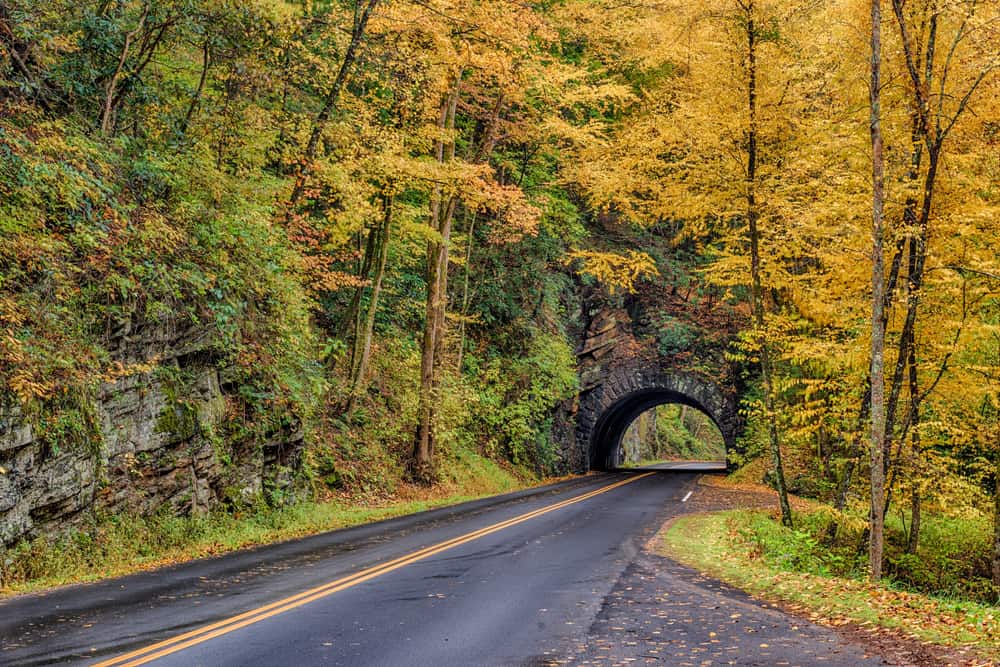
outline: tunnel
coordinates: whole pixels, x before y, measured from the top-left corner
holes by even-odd
[[[641,413],[657,405],[668,404],[686,405],[707,415],[719,430],[725,443],[727,455],[735,450],[742,423],[739,416],[736,392],[717,385],[710,379],[701,375],[661,369],[656,367],[627,367],[609,370],[600,382],[581,394],[577,420],[577,443],[586,448],[587,467],[592,470],[610,470],[619,466],[622,437],[629,426]]]
[[[626,396],[607,409],[598,420],[593,435],[593,445],[590,449],[591,458],[590,467],[595,470],[609,470],[619,467],[622,463],[622,439],[630,425],[644,412],[659,405],[672,404],[686,405],[707,415],[721,432],[721,428],[709,411],[695,400],[685,395],[669,391],[647,390]]]

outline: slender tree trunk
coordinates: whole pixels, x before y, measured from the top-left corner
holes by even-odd
[[[142,30],[149,13],[150,8],[148,4],[144,4],[142,13],[134,30],[126,34],[115,70],[105,85],[105,96],[100,123],[100,133],[105,136],[109,135],[113,126],[114,110],[114,101],[116,97],[117,87],[119,82],[133,42],[136,37]]]
[[[859,435],[852,442],[851,453],[849,457],[835,497],[834,506],[837,511],[842,513],[845,508],[847,500],[853,480],[854,473],[863,448],[863,436]]]
[[[446,295],[441,291],[447,287],[446,278],[448,255],[452,219],[456,203],[455,197],[449,197],[447,202],[443,202],[443,191],[437,187],[431,197],[430,225],[438,232],[438,239],[428,242],[427,292],[422,350],[417,432],[414,445],[414,468],[412,472],[415,479],[429,482],[432,478],[432,467],[434,451],[434,431],[439,341],[442,334]],[[452,92],[442,105],[438,126],[442,134],[447,130],[454,130],[455,114],[461,77],[459,77]],[[440,138],[435,145],[435,157],[441,164],[454,158],[455,146],[452,137],[446,145]]]
[[[436,244],[432,241],[428,244],[427,269],[426,279],[427,287],[424,330],[421,348],[421,362],[417,433],[414,445],[414,467],[412,474],[415,479],[426,480],[430,477],[432,425],[432,396],[434,361],[434,341],[437,292],[439,281],[436,274]],[[429,226],[436,231],[440,225],[442,189],[438,186],[431,193]],[[439,132],[443,135],[448,115],[448,100],[442,104],[438,125]],[[443,162],[444,149],[443,140],[439,138],[435,142],[434,154],[438,162]]]
[[[306,187],[310,165],[316,156],[320,140],[324,130],[338,104],[340,96],[356,60],[359,47],[364,38],[369,21],[381,0],[368,0],[362,5],[362,0],[355,0],[355,15],[352,27],[351,39],[346,50],[338,73],[314,122],[303,158],[302,165],[289,200],[289,212],[300,201]]]
[[[862,395],[858,415],[856,434],[852,441],[850,451],[844,473],[839,486],[834,505],[839,512],[844,510],[857,467],[865,450],[865,443],[868,439],[865,428],[869,419],[871,403],[871,379],[869,374],[866,379],[867,384]],[[882,310],[882,330],[886,330],[888,319],[888,313],[892,306],[894,293],[901,267],[905,242],[905,238],[901,238],[897,243],[884,293],[884,304]]]
[[[449,256],[453,217],[459,202],[457,196],[449,196],[446,202],[439,187],[431,198],[431,221],[438,231],[438,240],[428,243],[428,286],[425,329],[422,346],[421,385],[418,409],[418,425],[414,448],[414,478],[428,480],[432,477],[432,462],[435,448],[434,425],[441,367],[447,308]],[[487,158],[495,145],[497,127],[504,97],[500,95],[474,161],[477,165]],[[443,105],[438,128],[454,133],[457,107],[464,70],[456,78],[454,89]],[[447,162],[455,159],[455,142],[452,136],[446,144],[436,143],[435,150],[438,162]]]
[[[341,336],[346,337],[352,334],[356,335],[362,321],[361,304],[367,285],[363,284],[357,287],[347,308],[336,330]],[[378,224],[369,230],[363,253],[361,253],[360,231],[359,234],[358,249],[361,254],[360,264],[357,268],[357,276],[363,282],[369,279],[377,251],[377,245],[380,232]],[[353,368],[355,361],[352,348],[352,355],[349,362]]]
[[[441,326],[441,332],[436,341],[436,361],[439,366],[443,361],[443,350],[444,342],[443,329],[446,317],[448,294],[449,263],[448,256],[450,249],[450,237],[454,215],[459,202],[457,198],[452,197],[445,212],[445,217],[441,235],[446,238],[445,247],[444,270],[439,274],[442,284],[439,290],[442,297],[439,307],[438,320]],[[505,97],[501,92],[495,104],[478,150],[473,157],[473,164],[479,164],[486,160],[492,152],[496,141],[496,132]],[[450,111],[450,130],[454,130],[458,94],[456,89]],[[455,158],[455,146],[453,141],[449,146],[450,154],[446,156],[447,162]],[[470,227],[467,259],[471,257],[472,239],[472,231]],[[465,278],[466,284],[464,293],[467,297],[467,285],[469,278],[469,265],[467,261]],[[464,320],[461,324],[462,332],[460,344],[464,344]],[[463,299],[463,316],[467,304]],[[460,363],[457,367],[460,373],[461,368]]]
[[[783,524],[791,527],[793,522],[784,475],[780,442],[777,427],[773,382],[773,370],[765,324],[765,308],[761,274],[760,236],[758,227],[759,217],[759,205],[757,200],[758,142],[757,116],[758,112],[757,85],[757,35],[755,1],[750,0],[745,4],[748,57],[748,106],[749,118],[746,185],[747,211],[751,251],[752,302],[757,340],[760,350],[765,409],[768,426],[771,461],[774,474]]]
[[[870,132],[872,153],[873,214],[872,239],[872,322],[871,347],[871,504],[869,528],[869,575],[872,583],[881,581],[884,532],[885,474],[884,448],[886,439],[884,357],[885,331],[884,317],[885,299],[885,282],[883,249],[884,227],[883,215],[884,203],[884,179],[883,142],[881,130],[881,0],[871,0],[871,41]]]
[[[869,413],[870,403],[870,383],[862,396],[857,425],[851,444],[848,459],[834,499],[834,507],[840,514],[844,511],[853,481],[854,475],[864,451],[865,435],[865,427]],[[826,532],[825,543],[831,545],[835,542],[840,526],[839,518],[829,525]]]
[[[197,108],[200,104],[211,63],[211,41],[206,37],[202,50],[202,67],[197,87],[193,95],[181,124],[178,130],[178,135],[181,139],[185,136],[191,121]]]
[[[995,448],[995,463],[994,478],[995,482],[994,497],[994,536],[992,560],[992,578],[993,584],[1000,589],[1000,437],[994,444]],[[998,428],[998,435],[1000,435],[1000,428]],[[1000,425],[1000,419],[998,419],[998,425]]]
[[[365,385],[365,379],[370,358],[374,326],[378,306],[378,302],[386,268],[391,230],[393,206],[393,196],[387,193],[384,198],[384,216],[378,232],[377,255],[370,299],[363,326],[356,331],[353,357],[351,387],[346,412],[351,413]]]
[[[994,455],[995,459],[994,476],[994,535],[992,561],[992,580],[995,587],[1000,588],[1000,414],[994,416],[995,424]],[[996,338],[997,346],[996,354],[997,364],[1000,365],[1000,338]],[[1000,393],[994,397],[998,405],[1000,405]]]
[[[890,393],[886,406],[886,411],[883,461],[887,477],[892,463],[891,447],[899,410],[898,408],[905,378],[905,372],[915,338],[926,259],[931,207],[939,161],[938,149],[935,145],[933,150],[928,151],[928,171],[924,178],[921,210],[918,219],[918,228],[909,241],[906,314],[900,335],[896,365],[893,374]],[[914,399],[919,406],[919,395]]]
[[[462,293],[461,317],[459,325],[459,338],[457,356],[455,367],[458,374],[462,372],[465,342],[466,320],[468,316],[470,282],[471,276],[471,261],[474,242],[474,233],[478,214],[474,212],[467,227],[467,237],[464,275]]]
[[[911,529],[908,537],[906,552],[910,554],[916,554],[919,544],[921,525],[921,499],[919,482],[920,468],[922,453],[920,429],[920,397],[917,359],[915,341],[912,335],[908,345],[908,390],[910,401],[910,437],[912,466],[910,471],[912,484],[910,500],[911,510]]]
[[[435,455],[436,441],[434,430],[440,392],[441,378],[444,355],[444,343],[447,327],[448,285],[452,224],[458,201],[457,196],[450,196],[444,210],[439,227],[440,241],[437,245],[436,272],[437,282],[433,335],[433,348],[430,402],[430,444],[429,453],[432,460]],[[448,128],[452,133],[455,129],[455,120],[458,92],[456,87],[449,110]],[[455,159],[455,145],[453,139],[446,149],[445,161],[449,162]]]
[[[921,496],[918,488],[915,483],[911,490],[910,502],[911,520],[911,528],[907,540],[906,553],[911,554],[916,554],[919,547],[919,543],[921,524]]]
[[[465,270],[463,284],[461,314],[458,352],[455,366],[456,372],[461,373],[464,354],[466,319],[468,311],[469,288],[471,276],[471,261],[474,244],[474,235],[477,213],[473,212],[472,218],[467,230],[468,239],[467,241]],[[497,140],[497,130],[506,95],[501,92],[498,96],[477,151],[473,155],[471,142],[468,150],[473,163],[478,164],[487,160],[492,153]],[[468,211],[464,214],[468,217]]]
[[[449,200],[444,212],[440,228],[441,240],[439,247],[439,255],[440,269],[437,273],[439,282],[438,293],[440,297],[436,305],[437,309],[435,320],[437,326],[435,334],[435,364],[440,367],[444,357],[444,335],[446,327],[446,319],[448,307],[448,287],[451,239],[454,217],[458,202],[457,197],[452,196]],[[454,151],[452,147],[452,154],[445,159],[449,160],[454,159]],[[454,111],[452,110],[451,123],[452,130],[454,121]],[[440,373],[435,373],[435,382],[439,377]]]
[[[885,466],[887,475],[893,462],[889,459],[890,439],[894,431],[897,408],[902,381],[902,363],[910,358],[915,342],[916,324],[928,250],[929,227],[938,170],[945,140],[955,123],[968,107],[969,101],[992,68],[981,71],[975,81],[964,93],[952,94],[951,98],[961,100],[949,119],[940,104],[934,109],[931,103],[932,84],[944,94],[952,54],[950,52],[935,81],[935,55],[939,16],[945,13],[938,3],[924,3],[927,31],[922,24],[919,33],[921,40],[926,33],[925,49],[915,45],[908,23],[905,0],[892,0],[892,6],[900,36],[905,65],[909,77],[911,100],[911,112],[914,118],[914,151],[911,164],[910,179],[917,180],[922,152],[926,148],[928,160],[927,170],[923,177],[922,200],[919,213],[915,213],[915,202],[907,200],[906,221],[909,227],[917,227],[917,232],[910,235],[911,257],[907,294],[907,313],[900,337],[900,346],[885,423]],[[908,429],[918,430],[920,401],[938,384],[936,379],[922,394],[912,395],[910,409],[901,431],[900,446]],[[966,27],[976,10],[976,3],[968,3],[967,12],[952,42],[952,51],[967,34]],[[948,354],[942,363],[938,379],[947,367]]]

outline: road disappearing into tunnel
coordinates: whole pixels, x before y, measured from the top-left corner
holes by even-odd
[[[738,396],[734,389],[719,385],[702,375],[652,367],[631,366],[609,369],[602,380],[581,394],[577,418],[576,441],[587,448],[590,470],[612,470],[620,468],[626,462],[633,464],[646,462],[647,457],[628,450],[627,435],[630,429],[642,430],[642,415],[652,410],[657,428],[645,429],[654,448],[672,446],[675,451],[668,458],[676,460],[713,460],[726,461],[730,452],[735,452],[742,424],[738,408]],[[705,456],[705,448],[714,448],[712,456]],[[675,421],[673,428],[660,421]],[[654,444],[661,434],[659,445]]]
[[[663,404],[654,406],[639,414],[625,430],[620,439],[617,457],[620,468],[673,470],[684,469],[705,472],[725,470],[727,466],[727,454],[725,440],[720,430],[706,413],[682,404]]]
[[[676,471],[598,473],[541,488],[162,569],[128,577],[0,601],[0,663],[15,665],[64,663],[108,667],[215,665],[219,666],[403,665],[422,666],[605,664],[609,644],[623,657],[660,656],[669,664],[785,664],[822,664],[832,667],[864,666],[882,664],[827,630],[776,611],[645,550],[666,519],[705,507],[698,473]]]

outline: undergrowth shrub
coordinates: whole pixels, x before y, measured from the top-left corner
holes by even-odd
[[[916,554],[905,553],[907,536],[898,517],[890,516],[887,522],[886,559],[885,575],[897,586],[927,594],[967,599],[988,604],[996,604],[999,592],[991,583],[989,558],[992,535],[991,522],[981,517],[952,517],[933,515],[924,517],[919,548]],[[866,575],[867,552],[864,540],[865,519],[855,514],[839,515],[833,510],[826,507],[796,514],[796,529],[785,528],[769,511],[735,511],[729,519],[730,534],[753,555],[781,569],[789,571],[863,579]]]
[[[307,300],[297,276],[297,261],[284,236],[272,224],[276,182],[258,179],[253,184],[219,171],[198,149],[164,156],[135,139],[121,138],[111,145],[94,139],[68,121],[45,121],[27,112],[11,115],[0,129],[0,268],[0,385],[6,398],[16,401],[36,428],[62,446],[100,447],[99,435],[87,405],[100,383],[157,370],[159,358],[125,362],[115,357],[115,341],[133,331],[163,326],[195,332],[201,353],[232,370],[235,399],[226,440],[258,441],[307,418],[324,386]]]
[[[573,395],[577,387],[576,360],[572,349],[562,336],[538,332],[532,338],[524,355],[513,358],[499,356],[482,360],[470,359],[471,374],[479,386],[472,416],[478,425],[484,453],[491,456],[501,456],[517,465],[529,466],[542,475],[552,470],[558,456],[550,436],[553,411],[558,404]]]

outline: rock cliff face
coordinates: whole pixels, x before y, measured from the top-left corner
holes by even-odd
[[[0,545],[10,546],[21,539],[60,532],[98,511],[131,512],[146,515],[168,508],[178,514],[202,511],[224,502],[251,499],[266,491],[288,489],[302,453],[302,432],[298,426],[281,427],[237,445],[224,441],[231,401],[237,390],[237,372],[204,342],[211,338],[205,330],[163,322],[150,326],[131,328],[115,335],[111,356],[125,368],[141,369],[103,383],[83,407],[93,418],[91,432],[85,443],[60,441],[16,405],[0,403]]]

